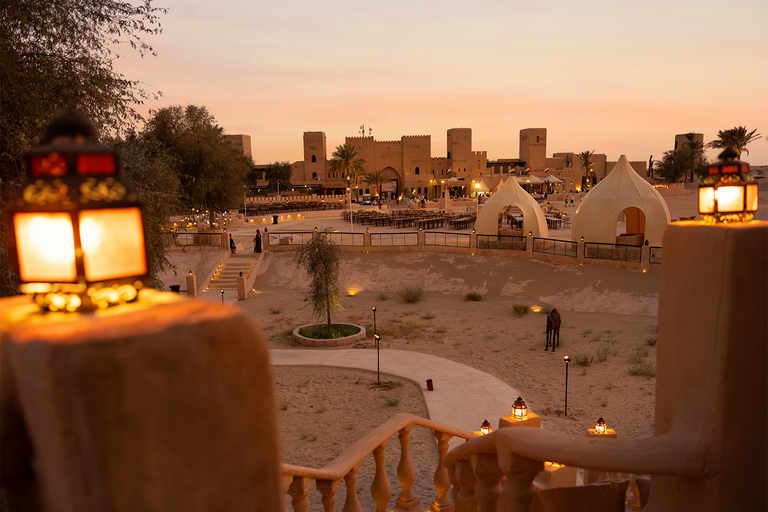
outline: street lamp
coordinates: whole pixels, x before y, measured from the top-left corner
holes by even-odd
[[[376,312],[377,308],[375,307],[376,306],[372,307],[373,316],[374,328],[374,334],[378,333],[377,332],[376,327]]]
[[[476,195],[477,202],[476,207],[476,216],[479,215],[479,208],[480,198],[479,191],[480,185],[479,183],[475,183]]]
[[[223,306],[224,303],[224,289],[222,289],[220,290],[221,296],[221,302]]]
[[[377,384],[380,384],[380,359],[379,355],[380,343],[380,337],[378,334],[374,334],[374,338],[377,351]]]
[[[353,234],[354,230],[353,225],[351,195],[350,177],[348,174],[346,178],[347,180],[347,186],[349,205],[350,221],[351,231]]]
[[[568,377],[568,365],[571,359],[567,354],[563,358],[566,364],[565,381],[565,398],[564,413],[564,417],[567,417],[567,399]]]

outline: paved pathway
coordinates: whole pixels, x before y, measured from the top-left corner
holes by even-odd
[[[459,363],[423,353],[397,350],[380,350],[380,372],[414,381],[420,385],[426,401],[429,419],[471,432],[479,429],[482,422],[487,418],[496,429],[499,418],[510,414],[512,404],[519,394],[517,390],[491,375]],[[272,365],[321,366],[364,369],[376,372],[377,368],[376,350],[368,349],[271,349],[270,354]],[[427,391],[426,379],[432,379],[434,391]],[[451,449],[464,441],[455,438],[451,444]]]

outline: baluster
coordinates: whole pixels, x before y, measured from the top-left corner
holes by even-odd
[[[375,463],[375,475],[372,483],[371,494],[376,505],[376,512],[384,512],[391,497],[391,486],[386,474],[384,463],[386,449],[389,439],[387,439],[373,451],[373,455]]]
[[[284,506],[284,510],[286,511],[290,510],[291,505],[290,502],[291,498],[288,492],[291,485],[293,481],[294,477],[290,475],[281,475],[281,493],[283,498]]]
[[[323,507],[325,512],[334,512],[336,500],[336,492],[340,484],[340,480],[320,480],[318,479],[316,483],[316,487],[321,494]]]
[[[409,451],[410,436],[410,432],[412,425],[400,430],[398,436],[401,447],[401,455],[397,470],[397,476],[402,488],[400,496],[396,501],[396,506],[404,510],[411,510],[415,508],[422,508],[419,499],[412,490],[412,486],[415,479],[415,467],[411,459]]]
[[[449,478],[448,471],[443,463],[444,459],[449,447],[449,441],[453,436],[443,432],[433,431],[434,435],[437,441],[439,457],[437,468],[434,477],[434,484],[437,491],[437,497],[429,509],[433,512],[453,512],[454,508],[447,495],[451,485]]]
[[[336,508],[336,492],[341,484],[341,480],[318,480],[316,485],[317,489],[323,496],[322,503],[323,501],[323,509],[326,512],[333,512],[333,509]]]
[[[460,491],[457,474],[456,465],[448,466],[448,474],[450,482],[452,486],[451,490],[451,494],[453,502],[455,508],[455,512],[463,512],[464,510],[459,497]]]
[[[344,477],[346,490],[346,499],[342,512],[363,512],[363,511],[356,494],[356,482],[358,477],[357,472],[361,463],[356,464],[350,472]]]
[[[311,480],[306,477],[295,476],[288,490],[288,492],[293,499],[292,505],[294,512],[307,512],[309,502],[307,496],[311,486]]]
[[[543,462],[530,459],[505,451],[499,451],[498,456],[499,467],[506,478],[502,483],[502,497],[504,501],[506,512],[528,512],[536,490],[533,484],[533,480],[539,472],[543,470],[544,466]]]
[[[476,480],[472,468],[471,460],[458,460],[456,467],[456,476],[459,489],[458,497],[464,512],[477,512],[478,507],[477,498],[475,494],[475,488]]]
[[[496,454],[478,453],[472,454],[472,465],[477,482],[475,486],[475,492],[478,500],[479,512],[494,512],[498,511],[498,500],[502,490],[501,482],[502,473],[499,467]]]

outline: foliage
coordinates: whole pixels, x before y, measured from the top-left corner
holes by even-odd
[[[742,126],[738,126],[731,129],[723,130],[718,131],[718,138],[708,143],[708,147],[724,149],[729,147],[735,151],[740,157],[743,152],[750,153],[745,147],[753,141],[758,139],[762,136],[754,130],[748,132],[746,127]]]
[[[265,170],[265,175],[267,182],[268,190],[275,193],[278,189],[278,184],[280,190],[285,191],[289,190],[292,186],[291,182],[292,170],[291,164],[288,162],[275,162],[268,165]]]
[[[470,292],[465,295],[464,300],[467,301],[482,301],[482,295],[476,292]]]
[[[420,301],[422,297],[423,292],[423,288],[419,286],[411,285],[404,285],[398,292],[399,296],[407,303],[416,303]]]
[[[592,167],[592,157],[596,150],[589,151],[583,151],[575,155],[577,158],[585,168],[585,175],[591,178],[594,174]]]
[[[242,186],[252,166],[251,160],[235,149],[224,136],[223,129],[217,125],[214,117],[203,107],[188,105],[187,107],[175,106],[164,108],[154,112],[144,129],[143,134],[150,142],[154,143],[174,159],[174,166],[179,178],[183,195],[183,206],[189,208],[198,207],[213,212],[220,211],[240,204]],[[214,216],[209,216],[211,224]]]
[[[363,181],[369,185],[373,186],[377,192],[377,196],[381,196],[381,188],[383,184],[388,183],[393,181],[389,174],[384,172],[383,170],[379,170],[374,172],[367,172],[363,173],[362,177]]]
[[[580,366],[590,366],[594,359],[594,357],[586,354],[576,354],[573,359],[575,363]]]
[[[0,113],[0,204],[6,205],[18,192],[25,178],[23,155],[42,140],[46,126],[58,111],[65,107],[73,107],[92,120],[99,131],[113,133],[125,131],[135,122],[142,118],[134,108],[150,95],[140,84],[114,71],[112,63],[119,55],[120,44],[125,43],[142,56],[155,54],[153,49],[140,38],[161,33],[159,16],[167,10],[151,7],[152,0],[145,0],[131,3],[118,0],[99,0],[59,2],[32,2],[24,0],[3,0],[0,12]],[[10,269],[8,250],[4,235],[0,240],[0,296],[17,294],[17,278]],[[6,226],[4,214],[0,209],[0,225]]]
[[[657,342],[657,337],[655,336],[650,336],[652,337],[647,337],[645,341],[647,346],[655,346]]]
[[[513,309],[516,315],[518,316],[522,316],[529,313],[530,309],[528,305],[518,304],[514,304]]]
[[[358,153],[354,145],[344,144],[336,147],[329,162],[329,171],[335,176],[350,180],[356,186],[364,170],[365,160],[357,158]]]
[[[318,317],[327,316],[327,333],[330,338],[331,332],[331,315],[334,310],[341,306],[341,293],[338,280],[340,271],[341,254],[339,248],[331,242],[330,229],[315,232],[310,242],[300,248],[295,257],[296,264],[305,270],[310,278],[310,300],[313,311]]]
[[[630,375],[635,376],[642,376],[650,378],[656,376],[656,370],[655,366],[651,363],[646,361],[633,366],[628,369]]]
[[[167,257],[169,240],[163,228],[168,225],[171,216],[178,211],[179,180],[173,169],[173,161],[164,151],[134,133],[129,133],[125,139],[117,138],[107,142],[120,154],[121,172],[123,180],[137,195],[143,203],[144,216],[145,243],[148,256],[148,268],[151,279],[150,286],[163,290],[164,285],[159,279],[158,275],[167,269],[176,269]]]
[[[693,174],[700,175],[706,174],[707,163],[702,154],[697,154],[697,149],[690,147],[687,143],[677,149],[665,152],[661,161],[656,164],[655,170],[655,174],[671,183],[675,183],[683,180],[689,171]]]
[[[299,335],[312,339],[336,339],[354,335],[360,332],[359,328],[355,326],[347,324],[332,324],[331,326],[330,335],[327,326],[317,327],[304,327],[299,330]]]

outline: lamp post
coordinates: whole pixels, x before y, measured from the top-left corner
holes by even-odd
[[[372,307],[373,316],[374,330],[374,334],[378,333],[377,332],[376,327],[376,312],[377,308],[375,307],[376,306]]]
[[[563,358],[566,364],[565,381],[565,398],[564,413],[564,417],[567,417],[567,400],[568,378],[568,368],[570,360],[570,358],[567,354]]]
[[[380,360],[379,356],[380,342],[380,337],[378,334],[374,334],[374,338],[377,351],[377,385],[380,384]]]
[[[224,303],[224,289],[222,289],[220,290],[221,296],[221,302],[223,306]]]
[[[480,185],[479,183],[475,183],[476,195],[477,202],[476,207],[476,216],[479,215],[479,208],[480,198],[479,191]]]
[[[347,184],[348,198],[349,204],[350,222],[351,232],[353,233],[354,231],[353,224],[351,200],[351,190],[350,177],[348,174],[346,178],[347,180]]]

